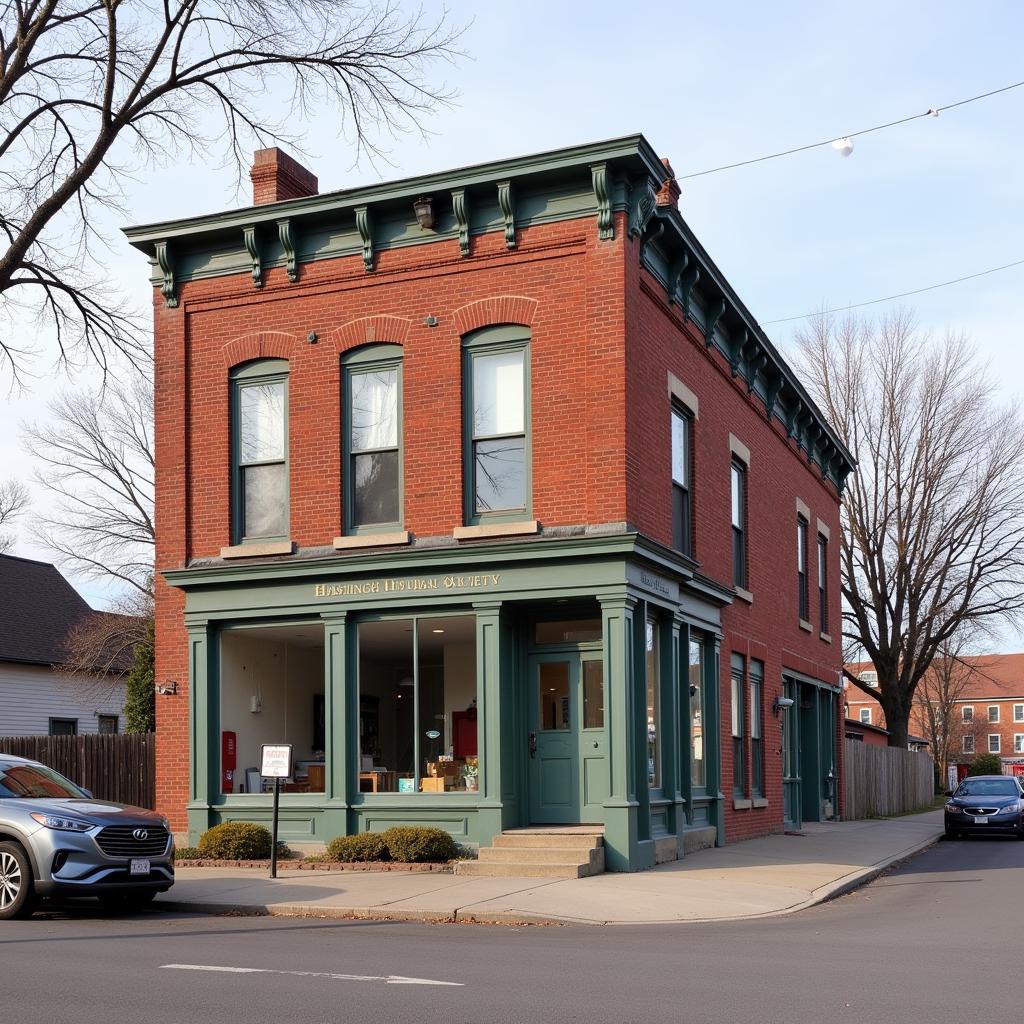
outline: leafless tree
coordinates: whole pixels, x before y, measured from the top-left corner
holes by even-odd
[[[121,206],[126,181],[141,167],[164,164],[186,152],[234,162],[240,170],[253,143],[299,143],[292,130],[318,108],[330,110],[336,129],[352,140],[355,152],[379,152],[376,137],[420,126],[422,117],[451,95],[427,82],[428,66],[453,56],[453,37],[444,14],[432,21],[420,14],[405,15],[394,0],[77,0],[0,0],[0,180],[4,197],[0,219],[0,366],[19,382],[37,352],[22,328],[26,316],[35,317],[53,338],[59,363],[94,361],[105,370],[115,353],[137,362],[147,354],[139,324],[94,260],[96,211]]]
[[[106,612],[94,612],[79,621],[64,640],[66,658],[61,667],[61,672],[71,677],[86,700],[102,700],[116,693],[131,667],[136,645],[151,646],[152,598],[138,591],[133,591],[115,603],[114,608]]]
[[[909,718],[918,685],[946,643],[959,633],[983,630],[1020,613],[1024,600],[1024,424],[1017,406],[1000,404],[994,383],[964,336],[950,334],[940,341],[917,329],[911,314],[902,311],[875,323],[852,317],[839,321],[820,317],[798,336],[798,359],[811,390],[859,464],[845,487],[842,503],[841,563],[844,639],[857,642],[878,673],[879,691],[870,690],[849,672],[849,680],[882,703],[892,746],[906,746]]]
[[[940,782],[945,782],[949,765],[953,760],[953,755],[960,750],[964,726],[959,702],[964,697],[977,673],[984,670],[983,659],[967,658],[967,645],[962,635],[955,635],[940,644],[930,667],[921,678],[915,697],[913,716],[915,724],[929,741],[932,755],[938,769]]]
[[[24,512],[29,503],[29,495],[27,489],[20,481],[13,479],[0,482],[0,527],[8,526]],[[0,554],[7,552],[13,546],[14,538],[10,533],[0,532]]]
[[[116,580],[147,599],[151,595],[154,549],[153,486],[152,385],[143,374],[129,367],[126,384],[109,381],[104,388],[64,392],[49,404],[46,422],[22,425],[22,441],[37,463],[35,477],[40,487],[56,498],[50,510],[37,516],[32,530],[39,541],[56,553],[60,562],[70,570],[86,576]]]

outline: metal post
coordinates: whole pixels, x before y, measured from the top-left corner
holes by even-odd
[[[274,784],[274,792],[272,818],[272,838],[271,861],[271,872],[270,877],[276,880],[277,874],[277,851],[278,829],[278,817],[280,786],[280,777],[275,777]]]

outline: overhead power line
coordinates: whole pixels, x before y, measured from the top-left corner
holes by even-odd
[[[879,125],[809,144],[749,159],[677,176],[677,181],[681,181],[767,161],[826,146],[831,146],[838,139],[850,139],[893,127],[926,117],[935,117],[942,112],[956,108],[1024,86],[1024,81],[1019,81],[990,91],[945,105]]]
[[[1010,263],[953,279],[912,290],[883,297],[816,312],[762,322],[762,326],[784,323],[845,311],[915,295],[953,285],[1015,267],[1024,265],[1024,258]]]

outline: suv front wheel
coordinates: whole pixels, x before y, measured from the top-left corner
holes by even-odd
[[[12,842],[1,842],[0,847],[0,920],[13,919],[28,916],[32,912],[36,903],[31,866],[27,855],[19,844]]]

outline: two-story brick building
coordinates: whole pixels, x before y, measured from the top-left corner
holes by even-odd
[[[682,219],[672,172],[641,135],[404,180],[318,195],[314,176],[275,149],[256,154],[253,208],[130,229],[128,238],[150,257],[155,293],[157,488],[157,664],[158,700],[158,803],[178,831],[195,835],[221,819],[267,820],[271,806],[256,768],[262,742],[291,742],[297,769],[282,799],[283,836],[297,842],[409,822],[439,824],[464,841],[485,844],[500,831],[538,823],[603,825],[609,867],[632,870],[678,855],[695,835],[722,843],[836,815],[840,765],[838,495],[852,460],[799,382]]]

